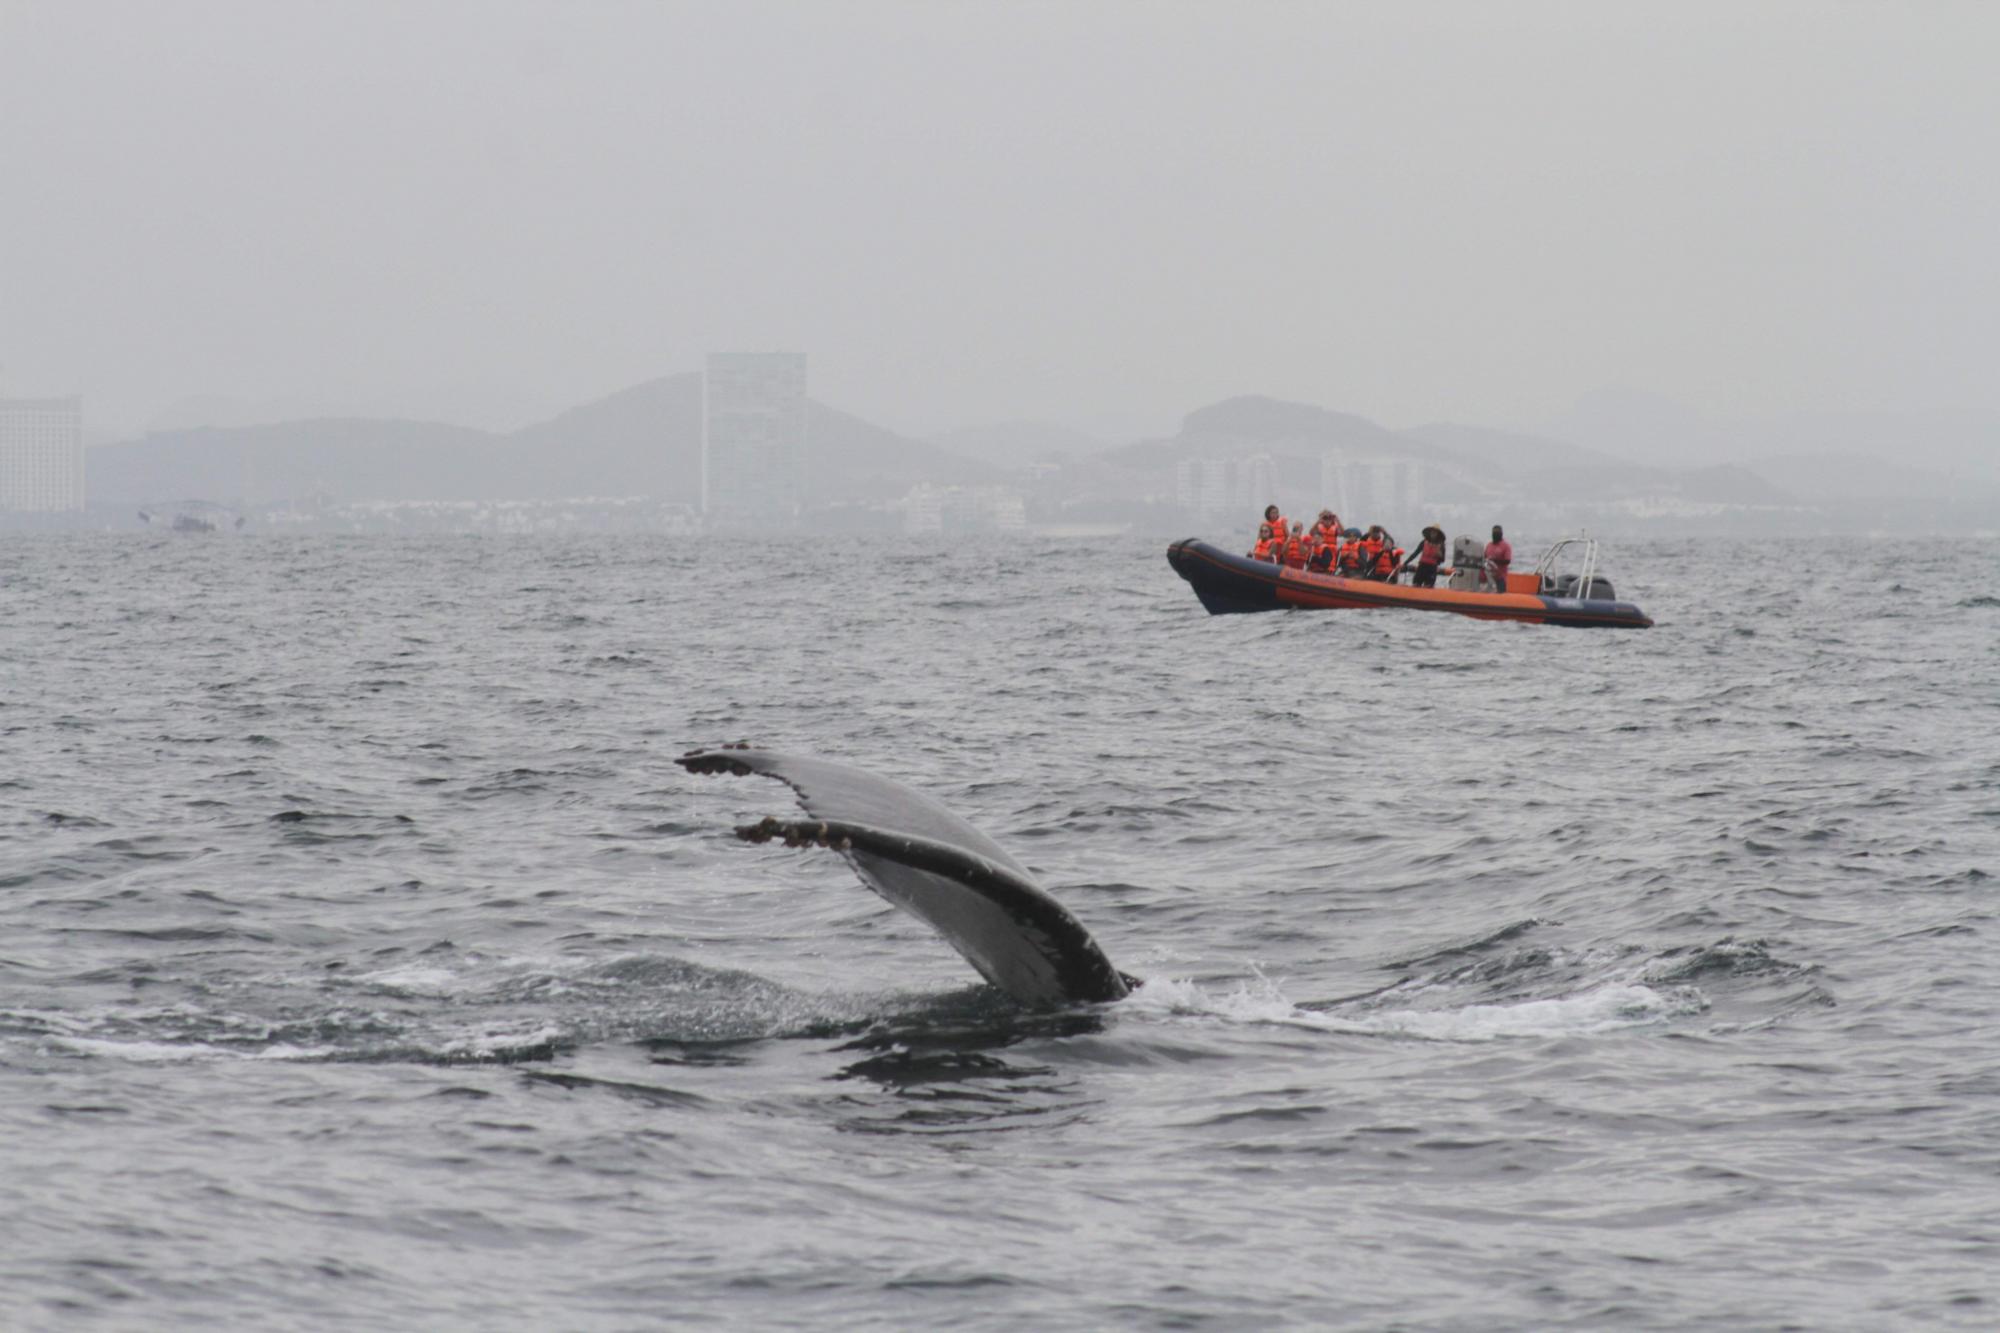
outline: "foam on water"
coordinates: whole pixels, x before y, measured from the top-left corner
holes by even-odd
[[[1297,1006],[1269,980],[1217,994],[1186,980],[1153,979],[1119,1007],[1122,1012],[1256,1024],[1277,1024],[1332,1033],[1415,1038],[1434,1041],[1481,1042],[1512,1038],[1559,1038],[1654,1026],[1704,1012],[1709,1003],[1696,988],[1684,986],[1661,990],[1637,983],[1606,983],[1574,994],[1506,1003],[1475,1003],[1449,1009],[1391,1009],[1355,1016]]]
[[[402,995],[444,998],[460,993],[474,983],[465,970],[436,965],[411,964],[360,974],[354,980],[359,984]]]
[[[175,1043],[64,1036],[49,1038],[49,1045],[79,1054],[138,1063],[175,1063],[248,1058],[259,1053],[234,1050],[198,1042]]]

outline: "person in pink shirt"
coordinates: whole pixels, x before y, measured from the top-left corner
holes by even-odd
[[[1485,547],[1484,554],[1485,567],[1491,581],[1493,591],[1503,593],[1507,591],[1507,574],[1512,558],[1512,546],[1504,538],[1502,527],[1496,524],[1492,530],[1492,541]]]

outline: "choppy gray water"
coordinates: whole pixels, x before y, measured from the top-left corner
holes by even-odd
[[[1661,626],[1650,632],[1567,631],[1390,612],[1208,617],[1164,562],[1164,543],[724,546],[645,540],[132,539],[7,539],[0,570],[0,1325],[617,1329],[704,1321],[756,1327],[1990,1328],[2000,1304],[2000,544],[1613,548],[1609,573]],[[1056,1015],[1013,1012],[928,930],[871,897],[831,855],[735,844],[730,824],[794,807],[775,783],[685,775],[671,760],[689,746],[742,738],[861,763],[925,788],[1025,859],[1145,987],[1124,1003]]]

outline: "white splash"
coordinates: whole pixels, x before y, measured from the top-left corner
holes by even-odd
[[[357,975],[353,980],[365,986],[412,998],[449,998],[466,989],[471,982],[463,973],[448,967],[432,964],[408,964],[374,972]]]
[[[1708,1001],[1692,987],[1662,989],[1635,983],[1610,983],[1563,996],[1501,1004],[1474,1004],[1452,1009],[1413,1009],[1381,1011],[1353,1016],[1298,1008],[1267,978],[1220,995],[1201,990],[1191,981],[1152,979],[1119,1007],[1125,1011],[1227,1023],[1279,1024],[1335,1033],[1405,1037],[1436,1041],[1479,1042],[1511,1038],[1542,1038],[1593,1034],[1655,1025],[1706,1010]]]
[[[134,1041],[121,1041],[109,1039],[63,1036],[52,1038],[51,1044],[83,1054],[142,1063],[176,1063],[229,1058],[240,1054],[203,1043],[177,1043]]]

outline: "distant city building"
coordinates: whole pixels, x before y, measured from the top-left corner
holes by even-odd
[[[1421,461],[1390,458],[1348,458],[1338,452],[1328,452],[1321,458],[1321,489],[1327,504],[1334,508],[1346,525],[1365,527],[1380,522],[1395,532],[1400,524],[1406,527],[1424,522],[1425,470]]]
[[[1016,489],[1003,486],[938,486],[922,482],[909,489],[902,502],[906,535],[938,535],[948,530],[955,532],[1023,533],[1027,528],[1025,497]]]
[[[1272,502],[1284,503],[1278,498],[1275,460],[1268,454],[1257,454],[1243,459],[1197,458],[1182,460],[1176,466],[1176,496],[1179,506],[1204,521],[1253,521]]]
[[[702,447],[702,510],[710,525],[724,528],[788,524],[796,520],[806,500],[807,358],[804,353],[712,353],[706,358]]]
[[[1176,468],[1177,500],[1181,508],[1207,520],[1219,517],[1235,503],[1231,485],[1230,465],[1226,459],[1198,458],[1180,461]]]
[[[1242,460],[1239,464],[1236,485],[1236,507],[1251,513],[1253,523],[1261,516],[1268,505],[1278,501],[1278,487],[1276,463],[1271,454],[1259,453]]]
[[[943,532],[944,493],[941,489],[922,482],[906,493],[904,501],[904,530],[907,535],[937,535]]]
[[[77,397],[46,399],[0,399],[0,510],[23,512],[79,511],[84,508],[84,464],[81,422],[81,400]]]

